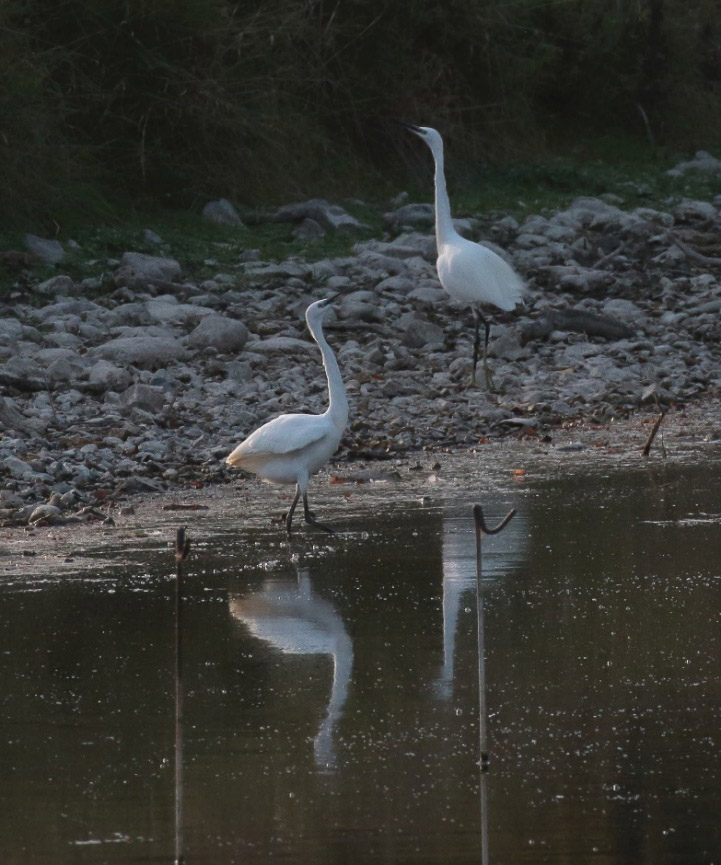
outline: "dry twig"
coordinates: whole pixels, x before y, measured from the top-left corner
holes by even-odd
[[[661,409],[661,413],[654,424],[644,448],[641,454],[645,457],[649,456],[651,447],[658,431],[665,416],[666,412],[664,409]]]
[[[668,237],[687,257],[699,264],[707,266],[721,266],[721,257],[717,257],[707,256],[699,252],[684,242],[674,232],[668,231]]]

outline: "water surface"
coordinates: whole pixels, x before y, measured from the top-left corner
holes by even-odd
[[[487,848],[492,863],[632,863],[639,865],[711,865],[721,851],[719,733],[721,721],[720,613],[721,565],[721,470],[713,464],[564,477],[472,497],[452,496],[437,504],[401,503],[351,514],[338,538],[302,531],[289,547],[276,529],[237,530],[196,549],[188,567],[185,612],[185,849],[188,863],[480,862],[482,853],[478,729],[478,657],[472,504],[481,500],[490,523],[515,506],[519,513],[500,536],[484,540],[484,602],[491,769],[487,776]],[[164,550],[139,551],[126,571],[6,582],[2,587],[0,847],[4,863],[170,863],[173,854],[174,642],[171,560]]]

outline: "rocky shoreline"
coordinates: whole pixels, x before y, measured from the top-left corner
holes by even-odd
[[[256,250],[238,247],[237,264],[195,283],[179,261],[165,254],[160,237],[156,256],[132,251],[107,262],[104,276],[75,280],[63,272],[62,246],[52,246],[57,275],[36,285],[26,277],[0,307],[0,474],[0,523],[7,526],[112,519],[130,495],[179,491],[230,482],[238,477],[221,460],[254,427],[284,411],[323,411],[327,397],[319,353],[305,329],[303,314],[309,302],[346,286],[356,287],[327,318],[326,333],[339,359],[351,403],[351,421],[337,459],[384,459],[421,449],[463,448],[511,437],[544,437],[561,425],[605,423],[670,406],[709,406],[705,427],[721,426],[717,398],[721,390],[721,287],[718,282],[721,201],[680,201],[666,212],[644,208],[625,210],[611,197],[578,199],[564,211],[525,219],[457,220],[459,231],[504,253],[528,282],[528,299],[522,312],[494,318],[489,354],[498,395],[467,386],[471,363],[471,313],[450,303],[437,282],[431,206],[398,201],[386,215],[384,237],[358,240],[352,255],[313,262],[295,259],[277,263],[262,261]],[[258,218],[293,220],[302,236],[333,231],[365,231],[341,207],[315,201]]]

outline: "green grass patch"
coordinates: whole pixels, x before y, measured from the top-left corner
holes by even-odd
[[[455,213],[505,213],[521,218],[532,213],[545,213],[567,207],[576,197],[613,195],[619,199],[619,206],[628,209],[640,206],[664,210],[685,198],[711,201],[721,193],[721,176],[692,170],[681,177],[668,176],[667,170],[685,158],[648,148],[638,150],[631,148],[622,161],[592,155],[587,158],[577,156],[498,166],[487,166],[466,172],[463,182],[451,175],[449,179],[449,190]]]
[[[339,202],[369,228],[361,234],[330,233],[311,242],[294,239],[292,223],[252,223],[243,228],[216,225],[203,219],[197,211],[152,209],[142,214],[134,210],[98,226],[70,222],[71,228],[59,227],[57,236],[67,251],[66,259],[56,268],[36,264],[23,276],[0,263],[0,291],[5,298],[14,290],[41,281],[57,273],[66,273],[77,281],[109,272],[124,252],[133,251],[176,258],[197,283],[221,272],[238,273],[242,285],[238,263],[243,250],[258,249],[262,260],[279,261],[295,256],[307,261],[350,255],[357,240],[384,234],[383,213],[390,209],[389,198],[401,191],[383,185],[370,192],[365,203],[357,200]],[[568,206],[576,197],[613,195],[621,207],[629,209],[640,205],[667,211],[684,198],[712,201],[721,194],[721,176],[692,171],[681,177],[671,177],[665,172],[681,158],[649,148],[621,149],[619,142],[606,143],[606,154],[624,153],[625,160],[598,157],[599,145],[568,157],[496,166],[458,165],[448,154],[449,189],[454,215],[491,219],[510,214],[522,219],[532,213],[548,213]],[[432,167],[413,178],[408,190],[411,201],[433,201]],[[23,235],[17,231],[0,234],[0,250],[24,250]],[[163,240],[159,246],[145,237],[148,228]],[[108,280],[96,293],[105,293],[113,285]],[[250,223],[251,211],[239,208]]]

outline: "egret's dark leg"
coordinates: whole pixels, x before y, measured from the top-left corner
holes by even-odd
[[[486,383],[486,387],[489,392],[494,392],[495,390],[490,370],[487,363],[487,353],[490,331],[490,325],[489,321],[481,316],[481,319],[484,325],[485,330],[484,347],[483,360],[484,372]]]
[[[487,391],[494,391],[494,387],[490,371],[487,362],[487,353],[490,331],[490,324],[477,307],[473,308],[475,323],[473,364],[471,382],[474,386],[476,382],[475,378],[480,348],[480,325],[483,324],[485,333],[484,334],[483,366]]]
[[[291,533],[291,527],[293,515],[296,507],[301,495],[300,484],[296,484],[296,494],[289,510],[285,518],[286,524],[287,533],[290,537]]]
[[[480,325],[482,318],[480,311],[476,308],[473,308],[475,326],[474,337],[473,362],[471,378],[471,385],[475,387],[476,381],[476,370],[480,346]]]
[[[305,521],[310,524],[322,529],[331,534],[335,534],[335,530],[317,520],[310,510],[308,505],[307,494],[305,491],[303,495],[304,513]]]

